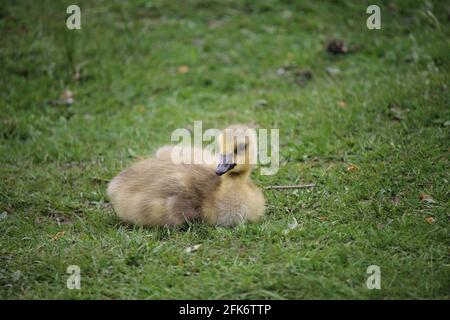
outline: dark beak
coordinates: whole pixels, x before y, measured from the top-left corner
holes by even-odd
[[[221,160],[216,169],[215,172],[219,177],[232,169],[236,166],[236,164],[231,162],[231,160],[232,156],[225,155],[221,155]]]

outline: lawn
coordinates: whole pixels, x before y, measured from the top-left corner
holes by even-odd
[[[366,9],[373,1],[130,1],[76,1],[81,9],[81,30],[66,29],[66,8],[75,1],[17,1],[0,1],[0,299],[361,299],[450,299],[449,244],[449,134],[450,6],[443,1],[375,1],[381,7],[381,30],[368,30]],[[169,143],[172,130],[191,127],[196,119],[203,121],[203,128],[221,128],[232,123],[247,123],[280,130],[281,167],[276,175],[262,176],[257,169],[252,176],[258,186],[316,183],[316,188],[284,191],[265,190],[268,210],[261,221],[232,228],[214,228],[196,222],[182,227],[135,228],[122,224],[114,215],[106,197],[106,182],[138,158],[152,154],[159,146]],[[81,290],[66,288],[68,265],[81,267]],[[370,264],[381,267],[381,289],[368,290],[366,283]],[[349,50],[341,55],[326,51],[328,41],[333,39],[342,40]],[[59,97],[67,89],[73,93],[73,104],[65,104]],[[186,247],[201,244],[197,251],[186,253]],[[299,227],[286,231],[296,218]]]

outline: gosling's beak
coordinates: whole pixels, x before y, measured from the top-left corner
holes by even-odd
[[[220,176],[224,174],[234,168],[237,165],[234,163],[232,163],[232,155],[222,155],[219,163],[215,171],[215,173],[219,176]]]

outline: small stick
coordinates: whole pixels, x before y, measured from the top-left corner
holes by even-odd
[[[266,189],[299,189],[312,188],[316,186],[315,182],[310,184],[298,185],[280,185],[268,186],[264,188]]]

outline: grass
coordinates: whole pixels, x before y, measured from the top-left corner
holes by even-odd
[[[449,185],[449,21],[450,7],[442,1],[380,1],[382,30],[367,30],[365,9],[373,2],[265,1],[153,1],[76,1],[82,12],[82,30],[72,31],[65,29],[66,7],[74,1],[5,1],[0,3],[0,179],[0,299],[137,299],[343,299],[449,299]],[[316,182],[318,187],[308,190],[265,192],[268,204],[264,220],[230,229],[194,224],[178,228],[132,228],[122,225],[112,213],[105,194],[106,181],[140,156],[151,154],[159,146],[169,143],[172,130],[193,125],[193,120],[203,120],[203,128],[219,128],[235,122],[253,122],[265,128],[280,128],[281,170],[273,176],[252,175],[259,186]],[[366,289],[367,267],[374,264],[381,267],[381,290]],[[324,50],[328,39],[343,39],[352,50],[349,54],[333,55]],[[81,290],[68,290],[66,286],[68,265],[81,267]],[[298,82],[293,71],[279,76],[276,69],[288,65],[312,71],[312,79]],[[49,104],[67,88],[74,93],[75,103],[69,106]],[[295,217],[302,227],[283,233]],[[194,244],[202,244],[198,251],[188,254],[183,249]],[[420,200],[420,193],[431,195],[435,204]],[[81,64],[81,79],[73,80],[73,73]],[[338,68],[339,74],[329,74],[326,68]],[[176,72],[183,65],[189,66],[186,73]]]

